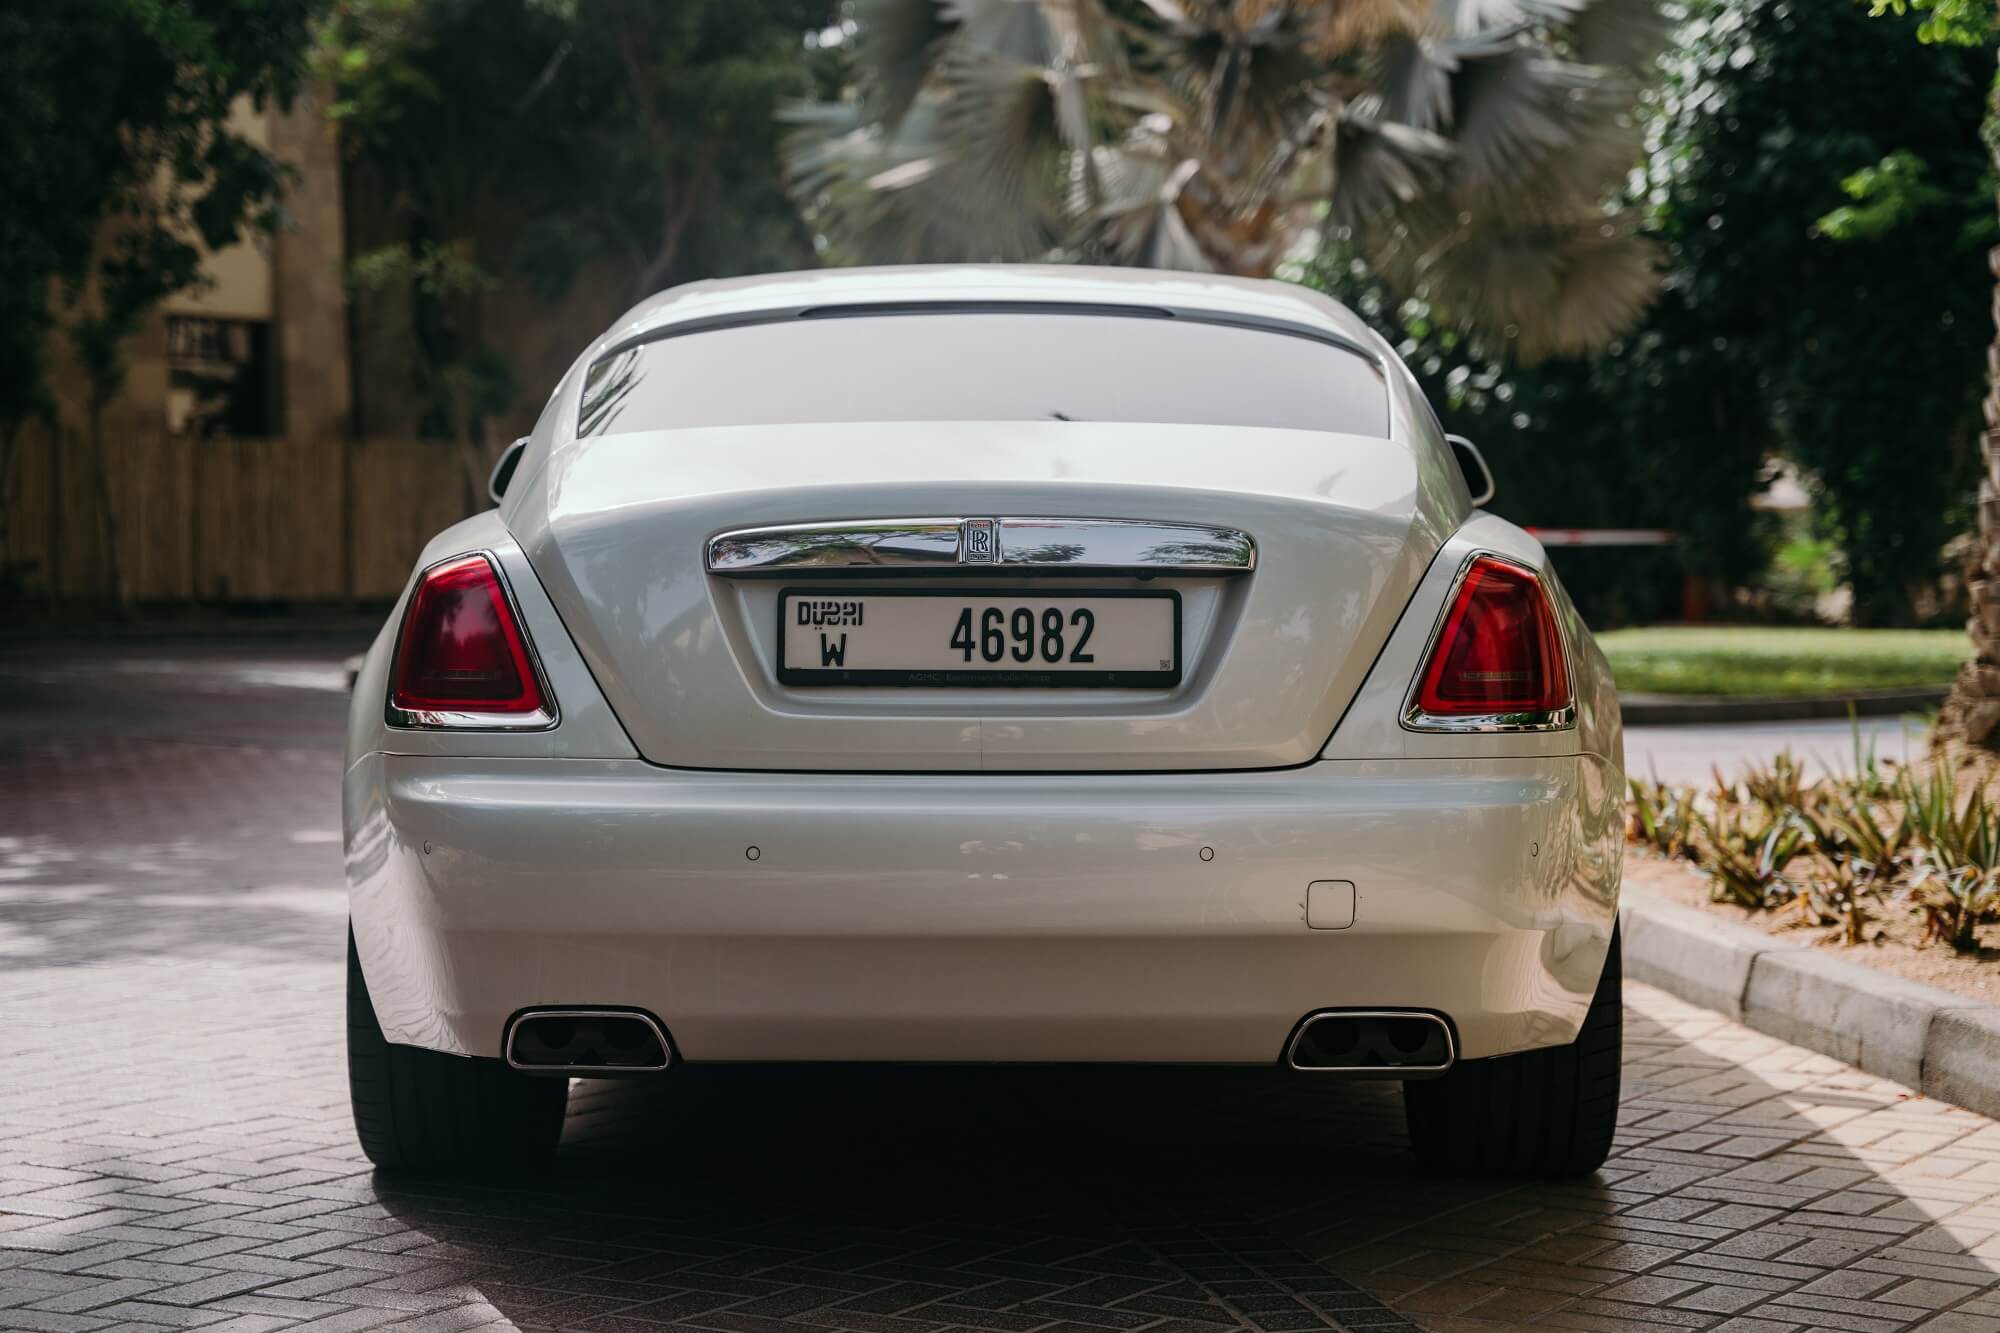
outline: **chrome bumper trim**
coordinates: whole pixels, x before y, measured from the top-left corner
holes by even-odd
[[[743,529],[720,533],[708,541],[704,561],[711,574],[742,577],[785,576],[803,571],[831,574],[870,573],[985,574],[994,571],[1058,575],[1076,573],[1236,575],[1255,569],[1255,540],[1241,530],[1207,525],[1118,519],[1038,517],[930,517],[926,518],[849,520]]]

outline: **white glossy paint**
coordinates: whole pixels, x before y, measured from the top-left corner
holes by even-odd
[[[1622,723],[1609,667],[1561,586],[1540,544],[1516,526],[1489,514],[1477,513],[1441,547],[1340,724],[1322,751],[1324,758],[1397,758],[1590,754],[1623,774]],[[1510,734],[1424,733],[1401,725],[1403,704],[1420,670],[1431,635],[1467,557],[1482,550],[1508,556],[1536,569],[1556,597],[1569,647],[1579,715],[1575,729],[1542,733]]]
[[[494,511],[484,512],[443,531],[427,545],[414,567],[412,579],[363,660],[350,703],[348,753],[350,759],[369,752],[428,755],[628,758],[637,756],[619,721],[605,702],[531,566]],[[396,633],[417,571],[448,557],[475,551],[491,554],[502,572],[549,682],[559,713],[559,724],[549,731],[525,733],[471,731],[453,732],[393,728],[386,724],[384,707]]]
[[[886,423],[619,434],[587,441],[543,472],[547,505],[539,521],[520,514],[516,531],[601,687],[644,757],[687,768],[1068,768],[1085,756],[1096,769],[1263,767],[1303,762],[1317,752],[1444,535],[1452,515],[1423,501],[1414,452],[1391,441],[1300,432],[1073,423]],[[780,686],[775,675],[778,583],[706,577],[699,556],[715,532],[750,525],[968,512],[1207,522],[1249,531],[1258,543],[1258,570],[1246,578],[1189,580],[1188,597],[1213,602],[1214,634],[1190,624],[1185,683],[1176,690],[1129,695],[1112,714],[1100,690],[838,692]],[[1017,574],[981,580],[984,587],[1029,589],[1034,584]],[[1117,591],[1142,585],[1120,577],[1084,585]],[[884,576],[865,587],[927,586]]]
[[[1585,758],[1326,762],[1266,773],[1057,776],[678,773],[634,761],[474,760],[370,755],[347,774],[355,932],[378,1010],[393,1040],[492,1056],[509,1014],[528,1005],[635,1005],[660,1015],[686,1059],[1135,1060],[1258,1063],[1275,1060],[1291,1027],[1311,1009],[1410,1005],[1448,1013],[1471,1056],[1566,1040],[1576,1031],[1609,940],[1622,828],[1618,790]],[[1326,878],[1356,884],[1355,924],[1338,932],[1308,928],[1308,885]]]
[[[1288,284],[1114,271],[973,266],[953,269],[856,271],[701,284],[648,304],[586,351],[536,427],[503,513],[640,754],[656,762],[702,768],[883,770],[1252,768],[1304,763],[1322,747],[1435,550],[1469,513],[1468,494],[1431,415],[1390,350],[1338,304]],[[822,302],[891,301],[921,298],[1152,302],[1306,324],[1367,346],[1381,360],[1390,409],[1389,439],[1299,431],[1084,422],[840,423],[650,431],[622,421],[619,434],[577,438],[582,369],[603,349],[646,328]],[[704,577],[697,558],[710,536],[736,527],[941,514],[1039,514],[1218,524],[1251,532],[1260,554],[1253,578],[1189,581],[1184,684],[1112,699],[1101,690],[848,692],[780,686],[775,675],[776,589],[768,584]],[[748,367],[752,392],[781,392],[782,372]],[[996,363],[981,374],[1026,374],[1028,369]],[[816,325],[829,339],[843,336],[837,320]]]
[[[390,629],[374,644],[356,688],[344,798],[354,927],[365,971],[391,1040],[495,1056],[506,1017],[527,1005],[632,1005],[656,1013],[689,1059],[1153,1060],[1270,1063],[1305,1013],[1333,1007],[1418,1007],[1446,1013],[1471,1058],[1569,1040],[1596,984],[1615,915],[1622,829],[1622,739],[1608,670],[1530,536],[1477,512],[1411,377],[1350,313],[1299,288],[1179,274],[966,268],[828,273],[699,285],[642,305],[589,351],[665,321],[816,302],[962,298],[1147,301],[1318,323],[1384,356],[1390,438],[1077,423],[955,423],[948,448],[925,423],[631,432],[577,441],[575,368],[551,398],[503,506],[439,535],[423,560],[490,551],[512,587],[562,713],[556,728],[533,734],[406,732],[383,723]],[[1257,539],[1257,569],[1243,576],[1091,581],[1182,592],[1185,681],[1172,690],[947,691],[780,688],[774,670],[780,582],[710,577],[700,563],[709,536],[748,525],[968,512],[1222,523]],[[1544,734],[1422,735],[1399,725],[1400,708],[1462,556],[1477,548],[1541,569],[1560,602],[1579,699],[1577,727]],[[1313,930],[1305,918],[1313,881],[1355,884],[1353,925]]]

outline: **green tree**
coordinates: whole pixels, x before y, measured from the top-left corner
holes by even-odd
[[[465,498],[476,497],[483,483],[485,420],[512,401],[512,369],[492,344],[486,298],[498,284],[510,229],[493,225],[550,205],[556,144],[548,133],[552,78],[561,71],[567,26],[549,7],[512,0],[339,0],[320,34],[316,61],[334,89],[333,115],[352,163],[345,186],[349,197],[387,199],[395,223],[388,239],[351,233],[348,244],[360,247],[349,267],[353,319],[364,344],[393,348],[378,365],[402,364],[421,409],[420,432],[453,441],[460,450]]]
[[[591,108],[600,131],[575,141],[574,204],[567,223],[596,248],[619,257],[630,277],[627,293],[636,302],[686,275],[708,276],[809,259],[804,234],[779,183],[777,107],[814,92],[814,60],[805,38],[834,18],[830,0],[680,0],[670,5],[633,5],[620,0],[570,0],[575,32],[574,80],[602,94]]]
[[[1925,15],[1915,34],[1920,41],[1971,46],[1983,45],[1992,33],[1995,17],[1993,9],[1983,0],[1869,0],[1875,16],[1890,13],[1900,16],[1914,11]]]
[[[1748,502],[1759,487],[1771,436],[1754,367],[1714,344],[1676,273],[1639,326],[1590,358],[1552,358],[1530,365],[1502,360],[1485,344],[1437,321],[1422,300],[1401,301],[1353,255],[1327,254],[1308,266],[1303,280],[1346,302],[1392,341],[1421,383],[1447,429],[1476,440],[1499,479],[1493,512],[1532,526],[1663,528],[1679,534],[1678,550],[1643,548],[1555,553],[1566,586],[1593,623],[1604,626],[1660,619],[1679,611],[1684,573],[1719,587],[1739,586],[1758,572],[1767,558],[1767,532]],[[1689,440],[1700,441],[1698,466],[1690,466]]]
[[[1992,749],[2000,744],[2000,285],[1991,295],[1995,339],[1988,355],[1987,391],[1983,406],[1985,430],[1980,435],[1979,481],[1974,499],[1978,536],[1968,582],[1971,605],[1967,628],[1976,653],[1961,670],[1938,721],[1937,738],[1944,742],[1960,742]],[[1926,43],[1989,48],[2000,17],[1985,0],[1873,0],[1873,12],[1903,14],[1912,8],[1926,14],[1916,36]],[[1990,85],[1983,137],[1991,157],[1992,180],[2000,180],[2000,78]],[[1988,251],[1988,270],[2000,282],[2000,245]]]
[[[1980,240],[1991,225],[1974,92],[1985,80],[1974,53],[1907,40],[1889,43],[1855,4],[1799,5],[1776,0],[1712,0],[1695,11],[1701,27],[1689,49],[1688,94],[1665,133],[1675,146],[1665,221],[1675,260],[1706,328],[1757,367],[1776,448],[1802,465],[1814,492],[1816,518],[1836,543],[1860,624],[1908,623],[1920,590],[1935,584],[1940,550],[1968,517],[1958,502],[1970,487],[1983,330]]]
[[[1654,253],[1627,216],[1603,207],[1643,148],[1632,112],[1663,28],[1654,0],[1496,0],[869,0],[856,0],[853,83],[842,100],[797,108],[788,158],[797,195],[839,259],[907,260],[1053,257],[1264,276],[1317,234],[1344,241],[1401,292],[1426,292],[1439,316],[1511,341],[1527,356],[1597,347],[1634,320],[1654,293]]]
[[[1747,0],[1703,0],[1691,9],[1648,126],[1655,148],[1632,188],[1649,236],[1668,257],[1663,294],[1638,327],[1589,361],[1502,366],[1482,347],[1444,343],[1422,304],[1378,303],[1420,364],[1433,364],[1448,422],[1481,440],[1503,476],[1533,476],[1533,487],[1502,487],[1501,509],[1529,523],[1664,526],[1683,533],[1681,556],[1690,572],[1733,585],[1759,570],[1763,534],[1746,506],[1767,455],[1792,456],[1814,477],[1818,516],[1836,542],[1863,623],[1907,622],[1947,539],[1961,524],[1983,329],[1978,238],[1990,212],[1968,92],[1980,75],[1968,53],[1901,42],[1889,52],[1862,8]],[[1573,562],[1586,592],[1633,609],[1658,590],[1587,587],[1609,561]],[[1321,282],[1353,282],[1351,274],[1320,272]],[[1848,90],[1838,99],[1824,95],[1830,79]]]
[[[517,370],[492,335],[496,317],[518,321],[565,294],[586,270],[612,274],[611,297],[621,307],[678,281],[808,261],[809,241],[777,183],[775,106],[815,88],[806,36],[830,20],[830,0],[677,0],[669,4],[603,0],[340,0],[321,42],[320,61],[336,85],[335,111],[352,164],[351,193],[389,202],[388,234],[367,241],[351,272],[378,335],[405,349],[422,412],[420,431],[460,441],[468,456],[468,485],[482,484],[487,422],[513,402]],[[607,323],[618,311],[607,306],[592,317]]]
[[[0,486],[11,474],[11,445],[29,419],[54,420],[44,375],[50,335],[68,306],[72,338],[90,385],[89,441],[102,498],[101,410],[123,380],[123,344],[161,299],[201,282],[199,254],[237,242],[246,228],[276,226],[284,172],[270,156],[228,127],[237,100],[287,103],[299,86],[316,0],[14,0],[0,10],[0,209]],[[116,578],[115,529],[106,529]],[[107,501],[100,508],[106,524],[115,524]]]

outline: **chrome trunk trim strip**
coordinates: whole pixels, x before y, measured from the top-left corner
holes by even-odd
[[[1058,575],[1077,573],[1236,575],[1255,569],[1256,546],[1249,533],[1210,525],[1115,519],[1042,517],[932,517],[928,518],[848,520],[733,530],[719,534],[708,541],[704,563],[711,574],[742,577],[893,572],[982,575],[996,570]]]

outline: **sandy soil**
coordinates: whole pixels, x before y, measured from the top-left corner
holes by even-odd
[[[1624,880],[1630,890],[1655,894],[1782,937],[1808,941],[1846,959],[1982,1001],[2000,1003],[2000,946],[2000,926],[1984,928],[1986,946],[1977,955],[1959,954],[1941,943],[1918,947],[1923,927],[1920,915],[1894,902],[1885,905],[1867,927],[1868,941],[1858,946],[1847,947],[1838,928],[1802,923],[1798,914],[1789,910],[1753,912],[1731,905],[1710,902],[1708,881],[1687,861],[1669,861],[1643,849],[1627,848]]]

